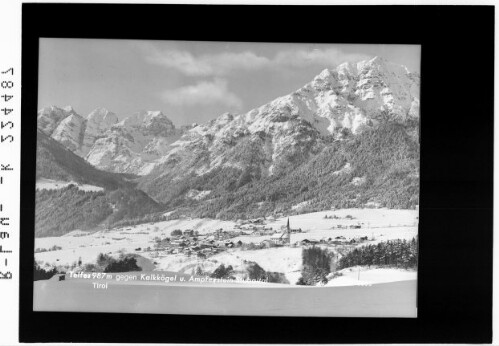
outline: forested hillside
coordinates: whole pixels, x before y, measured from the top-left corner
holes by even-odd
[[[37,134],[36,179],[43,178],[65,181],[74,181],[78,183],[84,183],[112,189],[128,185],[123,178],[125,177],[117,174],[103,171],[97,169],[62,145],[39,130],[38,129]]]
[[[148,197],[144,192],[129,188],[121,188],[117,190],[97,192],[83,191],[71,185],[66,188],[55,190],[40,190],[36,192],[35,233],[36,237],[51,236],[59,236],[76,229],[87,230],[95,228],[99,225],[110,226],[118,221],[160,211],[161,206]]]
[[[98,170],[66,148],[40,131],[38,131],[37,146],[37,163],[36,178],[52,179],[58,181],[81,183],[102,187],[104,191],[84,191],[73,185],[60,189],[48,190],[44,189],[36,191],[35,233],[36,237],[47,236],[59,236],[76,229],[87,230],[100,226],[112,225],[123,220],[136,218],[163,210],[162,206],[154,201],[144,192],[134,188],[134,184],[126,180],[124,175]]]
[[[370,206],[397,208],[413,208],[419,204],[419,146],[416,123],[401,124],[387,122],[374,129],[367,130],[356,136],[352,136],[342,141],[332,141],[318,154],[307,161],[299,162],[293,168],[268,177],[262,177],[251,165],[247,170],[235,168],[219,168],[200,176],[192,174],[176,180],[174,184],[163,190],[166,195],[162,195],[169,209],[177,208],[194,216],[230,219],[249,218],[268,215],[274,212],[306,212],[339,208],[363,207]],[[207,199],[202,202],[184,197],[189,188],[201,191],[211,191]],[[299,209],[292,206],[303,203]]]

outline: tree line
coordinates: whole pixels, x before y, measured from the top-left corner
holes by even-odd
[[[327,249],[313,246],[308,248],[303,248],[302,253],[302,267],[301,276],[296,284],[301,285],[315,285],[318,283],[327,283],[328,281],[327,277],[331,270],[331,266],[333,259],[333,253]]]
[[[338,269],[346,268],[359,265],[366,266],[380,266],[410,268],[416,268],[418,260],[418,237],[416,236],[409,241],[404,239],[391,240],[375,244],[365,245],[354,249],[339,260]]]

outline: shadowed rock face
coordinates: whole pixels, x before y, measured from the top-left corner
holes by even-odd
[[[77,114],[70,106],[63,109],[54,106],[41,109],[38,114],[38,128],[43,132],[59,142],[79,156],[83,157],[90,163],[98,168],[117,173],[140,173],[140,169],[151,160],[158,159],[166,151],[166,147],[172,142],[180,137],[180,133],[185,130],[177,130],[171,121],[160,111],[143,111],[132,115],[120,121],[117,115],[104,108],[98,108],[93,111],[85,118]]]
[[[49,106],[51,107],[46,107],[38,111],[37,118],[37,124],[38,128],[44,133],[50,136],[54,131],[60,123],[63,120],[70,115],[77,113],[70,107],[61,108],[54,106]]]
[[[60,122],[59,124],[52,134],[51,137],[65,146],[69,149],[74,152],[80,152],[85,133],[86,123],[85,119],[77,114],[71,114]]]
[[[111,126],[107,131],[97,138],[88,152],[85,157],[90,163],[102,169],[113,172],[141,174],[143,167],[152,161],[160,158],[167,150],[168,145],[180,137],[182,130],[177,130],[171,121],[161,111],[143,111],[134,114]]]
[[[174,134],[175,130],[175,127],[170,119],[167,118],[162,112],[158,111],[153,112],[149,111],[140,113],[143,117],[142,121],[139,126],[142,130],[144,135],[148,136],[165,137]]]
[[[98,108],[93,111],[87,116],[87,123],[84,135],[82,146],[81,155],[83,156],[87,154],[92,148],[94,144],[100,137],[104,136],[105,132],[118,122],[118,116],[104,108]]]

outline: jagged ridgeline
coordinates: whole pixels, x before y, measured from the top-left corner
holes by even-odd
[[[134,188],[134,184],[127,181],[128,176],[98,170],[83,159],[79,157],[56,141],[38,130],[37,145],[37,161],[36,172],[37,182],[41,179],[48,179],[59,182],[74,182],[66,187],[55,189],[37,189],[36,193],[35,230],[35,236],[59,236],[76,229],[87,230],[111,225],[121,220],[135,218],[163,210],[162,206],[153,200],[144,192]],[[81,183],[92,187],[89,191],[80,188]]]
[[[377,57],[366,61],[342,64],[333,69],[326,69],[300,89],[242,114],[226,113],[206,123],[177,127],[160,111],[143,111],[124,118],[104,109],[97,109],[84,118],[70,108],[47,107],[38,113],[38,126],[41,131],[99,170],[137,175],[136,187],[162,205],[165,211],[178,211],[172,214],[234,219],[269,215],[276,212],[299,213],[335,208],[366,207],[414,208],[419,202],[419,75],[408,71],[405,67]]]
[[[139,187],[171,209],[176,209],[199,216],[223,218],[243,218],[268,215],[274,212],[302,212],[324,210],[334,207],[371,207],[414,208],[419,202],[419,76],[409,72],[405,67],[377,58],[356,64],[345,63],[332,70],[325,69],[309,83],[296,91],[246,113],[238,115],[226,113],[204,125],[198,125],[187,131],[175,145],[154,167],[149,174],[141,178]]]

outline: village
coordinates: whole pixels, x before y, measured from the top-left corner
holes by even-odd
[[[86,264],[95,262],[100,253],[117,258],[122,255],[138,256],[140,266],[147,270],[192,273],[199,268],[206,273],[210,273],[222,264],[231,265],[237,270],[242,269],[249,262],[256,262],[266,271],[284,273],[290,283],[294,283],[299,279],[302,262],[302,250],[314,246],[327,248],[341,257],[356,247],[366,244],[374,244],[392,239],[412,239],[417,233],[418,214],[413,210],[365,209],[344,209],[304,214],[246,220],[227,221],[214,219],[186,218],[89,231],[75,230],[61,237],[35,238],[35,258],[40,265],[68,270],[72,268],[78,263]]]
[[[356,237],[348,239],[344,236],[340,236],[317,239],[310,239],[304,238],[295,242],[291,241],[291,234],[307,233],[300,228],[292,229],[288,218],[286,225],[282,225],[279,230],[267,225],[265,217],[259,219],[240,221],[235,224],[232,230],[225,230],[221,228],[213,231],[201,234],[197,230],[189,229],[182,230],[178,229],[171,231],[170,236],[162,238],[157,236],[150,242],[154,245],[143,248],[136,248],[135,253],[148,252],[152,258],[162,257],[173,254],[182,254],[186,256],[196,256],[201,259],[207,258],[233,248],[239,248],[243,250],[250,250],[281,247],[298,247],[320,245],[328,246],[349,245],[356,245],[369,240],[367,236]],[[359,223],[348,225],[336,225],[333,229],[359,229],[363,226]],[[242,237],[247,238],[246,242],[241,241]]]

